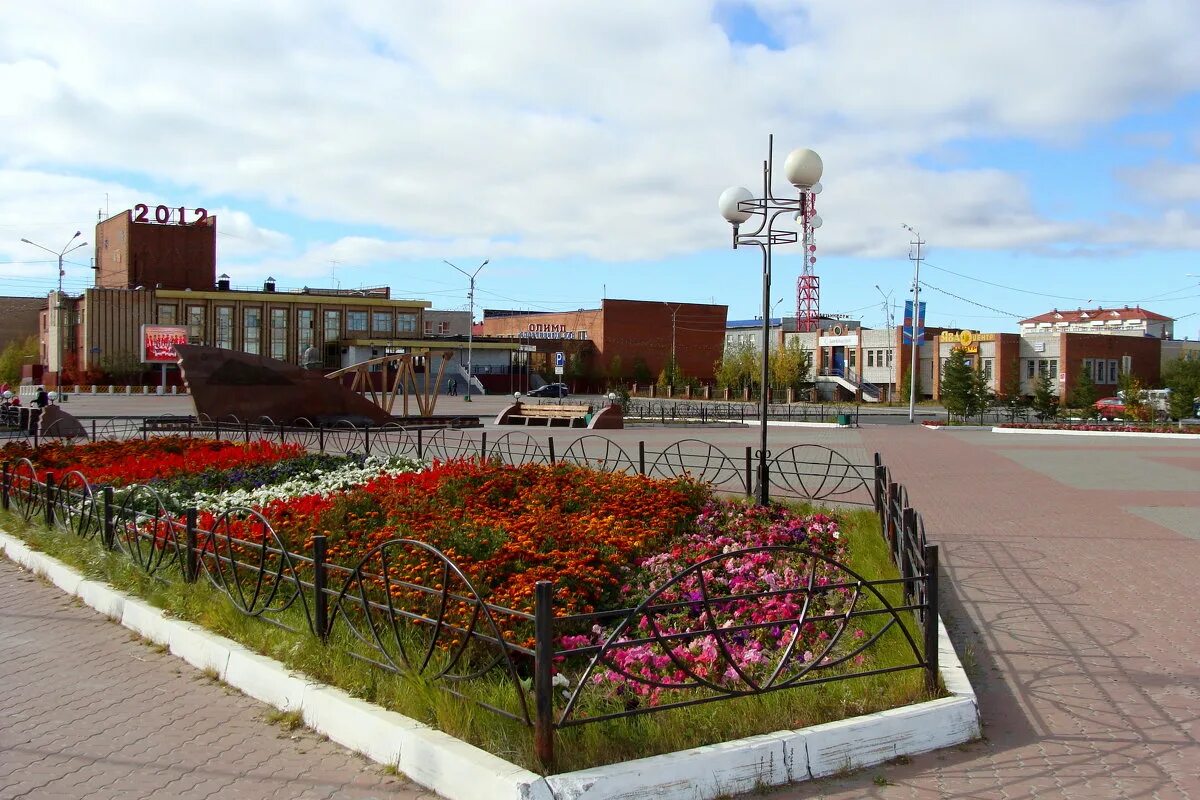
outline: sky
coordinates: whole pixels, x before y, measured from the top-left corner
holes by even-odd
[[[215,0],[192,5],[45,0],[0,3],[0,295],[40,295],[56,287],[56,257],[20,241],[24,237],[57,252],[77,229],[89,245],[66,256],[64,287],[76,293],[91,284],[95,222],[140,203],[204,209],[217,216],[218,270],[246,288],[273,276],[281,287],[391,285],[394,296],[429,299],[435,308],[467,309],[467,279],[443,261],[478,274],[475,307],[549,311],[596,307],[603,298],[727,303],[731,320],[762,315],[761,256],[753,248],[734,249],[716,199],[730,185],[760,193],[769,134],[775,135],[776,195],[794,192],[782,178],[782,160],[792,148],[812,147],[824,161],[815,269],[821,281],[821,309],[880,327],[912,295],[911,225],[925,241],[920,277],[930,325],[1012,332],[1020,319],[1057,308],[1136,304],[1177,318],[1176,335],[1200,337],[1200,5],[1193,0],[811,0],[616,0],[590,4],[544,0],[396,1]],[[784,245],[775,250],[771,316],[795,314],[800,249]]]

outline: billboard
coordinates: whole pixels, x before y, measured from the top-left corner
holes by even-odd
[[[145,363],[176,363],[178,359],[175,349],[175,344],[188,344],[187,326],[170,325],[152,325],[146,324],[141,326],[142,356],[141,360]]]

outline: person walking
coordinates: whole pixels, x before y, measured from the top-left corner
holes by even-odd
[[[453,377],[447,381],[448,396],[457,396],[457,382]]]
[[[33,403],[38,409],[43,409],[50,404],[49,396],[44,386],[39,386],[36,393]]]

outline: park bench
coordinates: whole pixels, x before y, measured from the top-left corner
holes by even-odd
[[[523,424],[527,426],[533,425],[587,428],[593,408],[586,404],[548,404],[534,405],[518,403],[517,408],[505,416],[502,424]]]

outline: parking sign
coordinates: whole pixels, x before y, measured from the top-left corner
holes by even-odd
[[[555,352],[555,367],[560,368],[565,367],[565,352]]]

